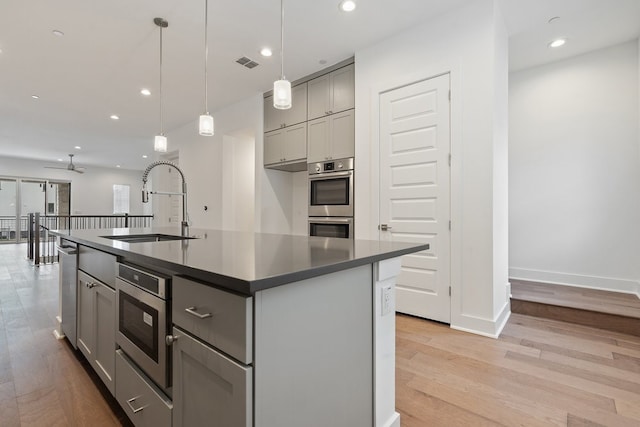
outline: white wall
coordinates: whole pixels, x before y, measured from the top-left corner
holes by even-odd
[[[510,272],[512,277],[632,292],[637,292],[640,275],[640,187],[638,41],[633,41],[554,63],[514,73],[510,77]]]
[[[151,214],[150,209],[142,204],[140,194],[142,186],[142,172],[129,170],[94,167],[87,167],[84,174],[80,174],[64,170],[48,169],[43,166],[52,165],[59,166],[58,164],[4,157],[0,157],[0,174],[3,176],[24,177],[48,180],[66,181],[71,182],[71,214],[94,215],[113,215],[113,184],[120,184],[130,185],[130,214],[134,215]]]
[[[258,121],[261,127],[261,107],[256,96],[213,113],[215,124],[215,135],[211,137],[203,137],[198,134],[197,119],[178,129],[168,132],[169,150],[179,150],[179,165],[185,176],[188,189],[188,211],[192,226],[197,228],[234,229],[240,226],[247,227],[243,222],[237,224],[230,213],[237,209],[249,212],[253,216],[255,201],[253,176],[246,177],[252,184],[248,186],[238,182],[236,189],[237,205],[229,205],[230,195],[234,188],[234,179],[239,177],[234,170],[245,171],[254,168],[254,156],[247,154],[259,142],[255,136],[262,134],[258,127]],[[233,146],[236,141],[241,145],[237,152],[245,155],[235,154],[236,150]],[[244,136],[238,139],[235,135],[239,133]],[[225,185],[232,187],[225,190]]]
[[[451,138],[453,159],[451,197],[452,219],[452,327],[496,336],[510,313],[507,296],[506,182],[506,144],[505,131],[507,55],[506,32],[493,0],[481,0],[357,52],[355,56],[356,79],[356,128],[355,227],[356,237],[378,239],[378,176],[377,172],[379,142],[375,137],[378,124],[378,93],[446,72],[451,72],[452,108]]]
[[[179,151],[180,166],[186,176],[188,187],[188,204],[191,221],[193,227],[291,234],[305,234],[307,217],[306,208],[306,172],[294,173],[265,169],[263,165],[263,95],[259,93],[213,114],[216,128],[214,137],[202,137],[198,135],[195,121],[168,133],[169,149]]]

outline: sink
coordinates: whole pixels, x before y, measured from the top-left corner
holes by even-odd
[[[153,233],[151,234],[125,235],[99,236],[99,237],[130,243],[155,242],[181,240],[194,239],[197,237],[181,236]]]

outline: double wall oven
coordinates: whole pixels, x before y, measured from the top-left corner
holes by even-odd
[[[309,196],[308,210],[309,214],[309,236],[315,236],[349,238],[353,238],[354,192],[354,158],[348,158],[308,164],[309,180],[308,188]]]

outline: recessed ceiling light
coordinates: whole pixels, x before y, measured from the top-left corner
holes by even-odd
[[[549,44],[548,46],[552,48],[556,48],[562,46],[566,43],[566,39],[561,38],[555,40],[550,43]]]
[[[142,155],[142,159],[143,158],[145,159],[149,157],[146,155]]]
[[[59,37],[64,36],[64,33],[62,31],[58,30],[53,30],[52,32],[54,35]]]
[[[120,165],[116,165],[117,169],[118,168],[122,167]]]
[[[59,158],[57,160],[58,162],[62,162],[64,160]]]
[[[271,49],[267,47],[265,47],[261,49],[260,54],[265,57],[271,57],[272,55],[273,54]]]
[[[339,9],[345,12],[350,12],[356,9],[356,4],[354,0],[342,0],[339,4]]]
[[[140,93],[145,96],[147,96],[151,95],[151,94],[150,90],[149,90],[145,88],[141,89]]]
[[[75,146],[74,148],[77,150],[81,150],[81,146]]]
[[[318,61],[320,65],[323,65],[327,63],[327,61],[323,59],[322,59]]]
[[[31,95],[32,98],[35,99],[39,99],[39,96],[34,94],[35,95]]]
[[[115,115],[111,115],[110,118],[113,120],[119,120],[120,118],[119,116],[114,114]]]

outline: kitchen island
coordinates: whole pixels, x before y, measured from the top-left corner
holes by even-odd
[[[113,379],[118,400],[136,425],[151,425],[152,404],[118,398],[119,372],[129,369],[148,383],[152,394],[158,395],[171,414],[165,425],[319,426],[399,426],[399,416],[395,411],[395,316],[394,288],[402,255],[429,249],[427,244],[356,240],[198,229],[190,229],[189,239],[151,241],[144,236],[158,236],[159,240],[181,235],[177,228],[145,229],[60,230],[54,232],[60,239],[74,242],[80,246],[80,266],[90,263],[91,258],[82,253],[103,253],[114,257],[118,263],[172,278],[169,302],[173,328],[166,343],[172,347],[171,387],[163,387],[147,377],[146,372],[130,360],[114,342],[112,351],[119,354]]]

